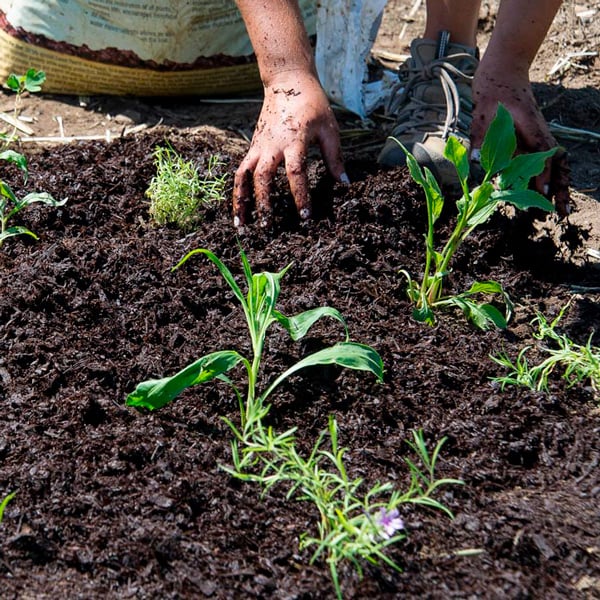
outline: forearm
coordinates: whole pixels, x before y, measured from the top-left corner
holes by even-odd
[[[263,83],[267,88],[279,75],[292,71],[302,71],[316,77],[313,53],[306,31],[297,0],[235,0],[242,15],[255,52]]]
[[[520,75],[527,76],[530,67],[563,0],[501,0],[496,25],[484,57],[484,61],[503,64]]]

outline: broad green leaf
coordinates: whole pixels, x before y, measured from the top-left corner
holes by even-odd
[[[16,165],[26,174],[28,173],[28,163],[26,157],[22,154],[10,149],[0,152],[0,160],[3,160],[12,163]]]
[[[27,206],[34,203],[42,203],[51,206],[61,206],[66,205],[67,199],[59,200],[54,199],[51,195],[45,192],[40,193],[32,192],[23,197],[18,203],[22,207]]]
[[[499,329],[507,329],[507,322],[505,316],[493,305],[488,303],[484,303],[477,306],[478,312],[482,315],[484,315],[487,322],[492,323]]]
[[[423,322],[431,326],[435,326],[435,319],[433,311],[429,305],[426,305],[420,308],[413,308],[412,315],[415,320],[419,322]]]
[[[347,339],[348,335],[348,331],[345,320],[338,310],[327,306],[308,310],[294,316],[286,317],[278,311],[273,310],[273,316],[277,321],[290,335],[295,342],[300,339],[308,332],[312,325],[323,317],[330,317],[335,319],[342,323]]]
[[[505,329],[507,325],[505,319],[498,309],[489,304],[483,304],[479,305],[468,298],[462,297],[451,297],[447,299],[447,303],[459,307],[463,312],[468,320],[481,330],[488,330],[492,324],[502,329]]]
[[[46,79],[46,75],[44,71],[38,71],[35,69],[30,69],[26,72],[23,83],[24,89],[30,92],[38,92],[42,89],[41,87]]]
[[[425,191],[428,204],[428,208],[431,214],[432,223],[435,223],[441,214],[444,206],[444,198],[438,183],[431,171],[427,168],[425,168],[425,183],[423,186]]]
[[[234,278],[231,272],[227,267],[214,253],[207,249],[194,249],[184,256],[172,269],[172,271],[177,269],[183,265],[189,258],[196,254],[203,254],[216,265],[221,274],[232,290],[235,296],[245,308],[247,307],[246,300],[242,292]]]
[[[495,293],[504,294],[504,290],[501,284],[495,281],[491,281],[475,282],[473,283],[467,292],[467,293],[471,294],[482,293],[487,293],[491,294]]]
[[[5,231],[0,234],[0,240],[1,240],[20,235],[29,235],[35,239],[39,239],[37,235],[30,230],[23,226],[12,226],[5,229]]]
[[[406,155],[406,160],[409,171],[411,176],[415,182],[425,188],[427,184],[425,176],[418,163],[414,157],[403,145],[398,142],[402,148]]]
[[[17,204],[18,200],[11,188],[6,182],[0,180],[0,194],[5,197],[9,199],[13,204]]]
[[[548,212],[554,212],[556,207],[547,199],[536,191],[527,189],[521,190],[499,190],[494,192],[492,196],[495,200],[509,203],[519,209],[524,210],[531,208],[536,208],[544,210]]]
[[[221,376],[245,359],[237,351],[219,351],[202,357],[173,376],[155,380],[150,380],[140,383],[133,392],[127,396],[126,404],[130,406],[142,407],[152,410],[162,407],[171,401],[184,390],[194,385],[208,381]]]
[[[444,155],[455,167],[463,188],[466,188],[470,170],[466,147],[454,136],[449,136],[444,149]]]
[[[518,155],[513,158],[508,166],[499,174],[498,183],[500,189],[527,189],[530,179],[540,174],[545,168],[546,161],[556,153],[558,146],[547,151]]]
[[[494,188],[491,183],[487,182],[477,187],[472,191],[471,202],[469,209],[470,215],[467,221],[467,227],[473,228],[486,222],[496,210],[499,202],[493,197]]]
[[[508,110],[501,104],[499,104],[495,118],[490,125],[486,134],[481,148],[480,161],[481,166],[489,177],[508,167],[517,145],[513,119]]]
[[[310,366],[334,364],[348,368],[358,370],[368,371],[372,373],[381,381],[383,378],[383,362],[380,356],[374,349],[369,346],[353,342],[341,342],[335,345],[314,353],[304,358],[280,375],[269,387],[262,397],[263,400],[284,380],[296,372],[302,369]]]
[[[16,92],[18,92],[18,91],[20,87],[19,79],[17,75],[13,73],[10,73],[5,83],[7,87]]]

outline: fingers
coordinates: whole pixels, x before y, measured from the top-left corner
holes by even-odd
[[[312,214],[312,210],[309,191],[308,176],[306,170],[304,150],[300,149],[291,149],[285,153],[285,160],[286,172],[290,187],[291,192],[294,199],[299,217],[303,220],[310,218]]]

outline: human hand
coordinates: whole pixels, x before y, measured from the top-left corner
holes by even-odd
[[[516,131],[518,152],[527,153],[547,150],[558,146],[535,100],[527,74],[519,74],[519,69],[497,68],[485,64],[485,56],[479,67],[473,82],[473,96],[475,104],[471,129],[471,148],[477,149],[481,148],[485,133],[496,112],[499,101],[507,108],[513,117]],[[561,148],[549,159],[543,172],[534,179],[534,188],[553,201],[560,216],[567,216],[571,211],[569,187],[569,179],[570,171],[565,150]]]
[[[342,160],[338,125],[327,98],[316,77],[308,73],[296,71],[283,73],[266,88],[264,102],[248,153],[234,174],[233,211],[234,226],[239,227],[246,223],[251,203],[254,196],[261,225],[269,225],[272,213],[272,204],[270,194],[272,183],[280,164],[284,163],[290,187],[300,218],[308,219],[312,214],[306,165],[306,156],[310,145],[315,142],[319,145],[325,163],[333,177],[339,181],[347,181]]]

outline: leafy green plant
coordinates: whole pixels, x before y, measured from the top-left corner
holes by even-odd
[[[381,380],[383,376],[383,364],[380,355],[369,346],[349,341],[346,323],[340,312],[330,306],[312,309],[294,316],[286,316],[275,308],[280,292],[280,283],[290,265],[278,273],[253,273],[245,254],[241,251],[242,264],[248,290],[244,295],[227,266],[209,250],[197,249],[187,254],[175,268],[179,267],[195,254],[201,253],[215,264],[243,309],[251,341],[252,357],[246,357],[234,350],[217,351],[202,357],[173,376],[141,383],[126,399],[128,405],[153,409],[163,407],[185,389],[195,384],[218,379],[230,385],[238,401],[240,416],[239,425],[224,417],[234,436],[231,447],[233,466],[225,468],[233,477],[262,484],[265,493],[275,484],[287,484],[287,497],[313,502],[320,515],[318,537],[302,535],[301,548],[315,547],[313,561],[325,554],[337,595],[341,597],[338,567],[342,560],[349,560],[361,574],[361,558],[375,564],[383,563],[399,568],[384,552],[387,546],[405,538],[404,525],[398,510],[399,505],[406,502],[440,509],[451,516],[451,512],[432,496],[441,485],[460,482],[449,479],[435,480],[434,469],[444,439],[429,454],[421,432],[415,432],[411,446],[417,456],[416,462],[407,460],[412,482],[405,494],[394,490],[390,484],[377,483],[362,496],[363,480],[349,478],[344,460],[345,449],[339,446],[337,422],[331,417],[327,430],[322,433],[308,457],[301,457],[296,448],[296,426],[280,434],[264,422],[271,408],[268,399],[281,383],[299,370],[312,366],[335,364],[347,368],[369,372]],[[267,333],[270,326],[276,323],[283,327],[294,341],[302,338],[316,322],[324,317],[334,318],[343,325],[345,340],[306,356],[274,379],[263,391],[259,390],[260,370]],[[244,366],[246,374],[246,397],[226,373],[238,365]]]
[[[483,330],[493,326],[505,328],[512,309],[510,300],[500,283],[494,281],[474,282],[467,291],[453,295],[443,293],[443,284],[451,269],[451,263],[455,253],[470,233],[478,226],[486,222],[503,202],[520,209],[538,208],[547,211],[554,211],[553,204],[540,194],[528,188],[530,179],[542,172],[546,161],[556,152],[556,148],[543,152],[515,155],[516,137],[513,119],[507,109],[499,105],[496,115],[487,132],[481,148],[480,164],[484,173],[483,181],[473,189],[469,188],[470,167],[466,148],[454,137],[449,137],[445,147],[444,155],[456,168],[463,196],[457,200],[457,221],[449,238],[441,250],[436,250],[435,225],[441,214],[445,202],[439,185],[429,169],[420,167],[414,157],[404,148],[411,176],[425,191],[427,214],[427,232],[425,238],[425,262],[423,279],[419,282],[413,279],[407,271],[401,271],[408,280],[407,295],[414,305],[413,316],[419,321],[435,325],[435,310],[450,306],[460,308],[468,319]],[[489,302],[476,302],[478,295],[499,295],[506,306],[505,315]]]
[[[31,68],[23,75],[17,75],[11,72],[4,85],[16,93],[13,111],[13,129],[11,134],[1,133],[0,138],[3,142],[4,148],[6,148],[13,142],[18,139],[16,123],[22,109],[22,97],[25,92],[33,93],[41,91],[42,86],[46,79],[45,72]]]
[[[21,211],[28,206],[35,203],[40,203],[56,207],[64,205],[67,200],[57,201],[49,193],[30,193],[19,199],[6,181],[0,179],[0,248],[6,238],[21,235],[28,235],[38,240],[38,236],[26,227],[18,225],[9,226],[9,221]],[[25,75],[10,74],[5,84],[16,93],[14,116],[15,122],[20,110],[21,95],[25,92],[38,92],[46,78],[44,72],[33,69],[29,69]],[[10,144],[17,139],[15,127],[11,135],[2,134],[3,148],[0,152],[0,160],[14,164],[20,169],[24,176],[24,182],[27,183],[28,173],[28,162],[24,155],[9,148]]]
[[[502,390],[508,385],[520,385],[539,391],[547,391],[550,376],[558,369],[562,369],[562,378],[566,380],[569,387],[589,380],[596,396],[600,395],[600,347],[592,345],[593,332],[584,345],[573,342],[566,334],[557,332],[558,325],[569,305],[567,304],[553,321],[548,322],[544,315],[538,312],[530,324],[538,329],[532,336],[541,343],[537,346],[538,353],[547,357],[531,366],[527,358],[528,353],[532,350],[532,346],[526,346],[520,350],[514,362],[503,352],[496,356],[489,356],[493,361],[508,370],[507,375],[491,378],[494,382],[499,383]],[[552,346],[541,344],[545,341],[550,342]]]
[[[0,503],[0,523],[2,522],[4,514],[4,512],[9,502],[15,497],[16,493],[17,492],[15,492],[8,494]]]
[[[216,170],[221,164],[217,156],[211,156],[208,161],[205,175],[201,176],[198,167],[191,161],[186,160],[167,143],[165,146],[157,146],[154,152],[156,174],[152,179],[146,194],[150,199],[150,214],[155,222],[160,225],[173,224],[184,231],[191,231],[201,220],[201,209],[223,201],[227,175],[217,175]]]

